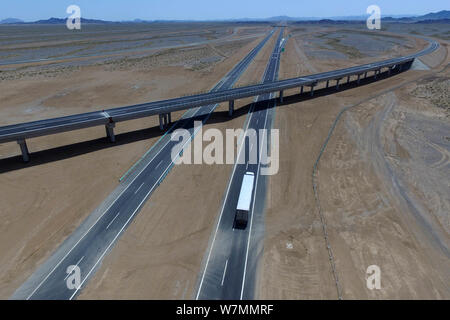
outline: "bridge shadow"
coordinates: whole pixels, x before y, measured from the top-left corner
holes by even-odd
[[[194,121],[203,121],[205,116],[196,116],[181,120],[177,123],[169,128],[161,131],[159,126],[122,133],[116,135],[116,142],[112,143],[105,137],[90,140],[59,147],[44,150],[31,153],[29,162],[23,163],[21,155],[0,159],[0,174],[8,172],[41,165],[74,157],[127,144],[151,139],[173,131],[181,127],[188,129],[194,127]],[[316,98],[355,88],[375,82],[389,77],[388,72],[378,74],[376,81],[373,76],[361,80],[359,85],[356,80],[346,83],[341,83],[337,91],[335,84],[330,82],[330,87],[314,90],[314,94],[312,97],[308,88],[303,94],[299,93],[284,97],[283,102],[279,102],[279,98],[273,98],[278,108],[283,106],[310,100]],[[248,113],[254,103],[250,103],[235,110],[232,116],[228,116],[228,111],[217,111],[212,113],[206,123],[210,124],[227,122],[233,119],[241,117]],[[269,105],[266,101],[258,102],[258,110],[262,110]],[[397,71],[390,76],[398,74]]]
[[[266,109],[269,104],[266,102],[272,101],[276,101],[276,107],[280,107],[297,103],[337,93],[356,88],[376,82],[393,76],[399,74],[399,72],[392,73],[389,75],[387,71],[378,74],[376,80],[373,76],[369,76],[366,78],[361,78],[359,84],[358,84],[357,80],[353,80],[348,83],[346,81],[339,84],[339,89],[336,89],[336,85],[335,81],[330,81],[330,84],[328,88],[314,89],[312,97],[309,87],[305,87],[303,94],[300,94],[300,88],[290,89],[288,90],[298,90],[298,94],[292,94],[288,96],[284,96],[282,103],[278,97],[263,101],[258,103],[258,110]],[[248,104],[236,110],[230,118],[227,111],[214,112],[209,118],[208,123],[218,123],[230,121],[232,119],[240,117],[248,113],[253,103]]]

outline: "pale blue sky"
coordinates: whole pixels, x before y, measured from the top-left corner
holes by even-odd
[[[365,15],[367,6],[374,4],[380,6],[382,15],[409,14],[423,14],[442,10],[450,9],[449,0],[348,0],[344,1],[328,0],[225,0],[219,1],[215,0],[0,0],[0,19],[11,17],[18,18],[29,21],[54,17],[67,17],[66,11],[67,5],[74,4],[81,6],[82,16],[86,18],[95,18],[107,20],[129,20],[137,18],[150,20],[159,19],[177,19],[202,20],[247,18],[263,18],[282,15],[287,15],[293,17],[321,17],[359,15]]]

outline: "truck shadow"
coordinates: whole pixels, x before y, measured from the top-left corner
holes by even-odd
[[[170,134],[181,126],[186,129],[192,128],[195,121],[202,121],[205,117],[198,116],[184,119],[164,130],[160,130],[159,126],[117,134],[115,143],[109,142],[108,138],[104,137],[63,146],[30,153],[30,162],[24,163],[20,155],[2,159],[0,159],[0,174],[8,172],[41,165],[111,148],[145,140],[160,136],[166,133]],[[258,102],[258,111],[270,106],[268,102],[272,100],[276,102],[276,106],[280,107],[300,102],[359,87],[389,77],[388,72],[378,74],[376,81],[373,76],[361,80],[359,85],[356,80],[346,83],[340,84],[338,91],[333,83],[330,87],[314,90],[314,94],[312,97],[308,88],[303,94],[299,93],[283,97],[283,103],[277,98]],[[223,123],[247,115],[255,103],[250,103],[235,110],[232,116],[229,116],[228,111],[218,111],[211,114],[205,124]]]

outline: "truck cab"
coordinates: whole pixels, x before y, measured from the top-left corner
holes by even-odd
[[[248,221],[248,211],[242,210],[236,210],[233,228],[238,229],[246,229]]]

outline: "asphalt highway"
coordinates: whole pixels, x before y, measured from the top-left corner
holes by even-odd
[[[260,175],[261,164],[260,159],[261,148],[263,147],[262,138],[258,136],[257,141],[244,144],[240,147],[240,151],[246,154],[245,163],[235,164],[226,192],[219,218],[207,256],[196,297],[198,299],[224,299],[228,300],[245,299],[253,299],[256,268],[258,257],[262,251],[261,242],[263,227],[263,217],[264,201],[266,192],[265,185],[265,176]],[[253,198],[247,228],[243,230],[233,228],[233,224],[243,176],[248,171],[255,173],[255,185],[253,193]],[[258,96],[249,113],[246,123],[246,130],[255,129],[258,133],[260,129],[270,129],[274,114],[275,102],[271,98],[271,94],[266,94]],[[279,33],[278,39],[267,65],[263,79],[264,84],[277,80],[280,59],[282,39],[284,28]],[[251,163],[249,155],[256,148],[258,152],[256,163]]]
[[[135,169],[118,187],[99,208],[93,212],[44,264],[39,267],[21,287],[16,290],[11,299],[74,299],[98,267],[105,256],[111,249],[117,240],[139,211],[151,194],[163,180],[173,166],[171,155],[172,148],[179,142],[170,140],[170,135],[164,135]],[[272,30],[263,40],[214,87],[213,92],[232,87],[257,54],[270,38],[276,30]],[[185,117],[173,125],[169,132],[181,128],[188,129],[192,137],[195,133],[194,120],[205,122],[218,105],[214,104],[201,107],[194,110],[189,110]],[[72,278],[75,273],[75,266],[81,270],[80,286],[72,289],[67,286],[67,280]]]

